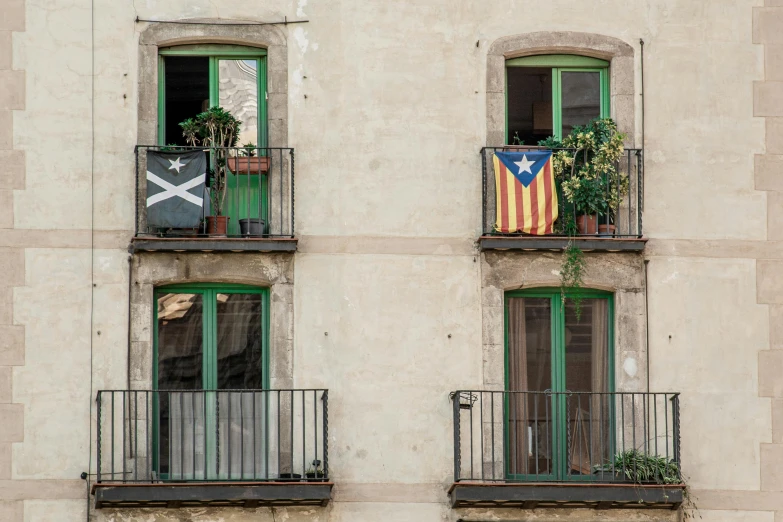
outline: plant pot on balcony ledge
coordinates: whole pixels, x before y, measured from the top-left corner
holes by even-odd
[[[307,483],[308,482],[324,482],[325,480],[323,472],[318,471],[320,472],[314,473],[316,472],[308,472],[305,474]]]
[[[598,220],[596,215],[578,215],[576,221],[578,232],[581,235],[596,235],[598,232]]]
[[[242,236],[255,237],[259,237],[263,236],[265,227],[265,220],[257,218],[246,218],[238,220],[240,229],[240,233]]]
[[[229,216],[207,216],[207,234],[213,236],[226,236],[227,234]]]
[[[612,224],[598,224],[598,232],[599,236],[604,237],[614,237],[616,234],[616,226]]]
[[[595,481],[600,482],[610,483],[627,482],[627,478],[622,470],[596,470],[593,475]]]
[[[280,473],[278,480],[281,482],[301,482],[301,474],[295,473]]]
[[[232,157],[227,160],[228,167],[231,172],[237,175],[258,174],[264,174],[269,171],[270,163],[270,158],[267,156],[254,156],[250,157]]]

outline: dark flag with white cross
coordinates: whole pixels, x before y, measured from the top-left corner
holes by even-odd
[[[193,228],[198,227],[203,216],[207,161],[204,151],[177,152],[147,151],[147,220],[148,226],[164,228]]]

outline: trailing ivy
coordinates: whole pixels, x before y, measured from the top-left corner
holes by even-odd
[[[563,305],[565,306],[567,297],[570,293],[570,298],[574,306],[577,319],[577,322],[581,320],[582,305],[581,289],[583,282],[583,275],[586,264],[582,250],[574,244],[573,238],[570,238],[568,243],[563,252],[560,271],[561,285],[561,297]]]

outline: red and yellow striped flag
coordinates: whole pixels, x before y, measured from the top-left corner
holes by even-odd
[[[521,232],[534,235],[553,234],[553,225],[558,216],[558,205],[552,163],[552,151],[526,151],[524,152],[496,152],[493,157],[496,187],[497,216],[495,226],[497,232],[508,233]]]

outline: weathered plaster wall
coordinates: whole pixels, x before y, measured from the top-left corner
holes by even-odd
[[[487,365],[482,345],[501,286],[481,287],[492,280],[490,257],[476,254],[473,243],[481,228],[480,147],[488,143],[488,59],[493,42],[512,35],[545,31],[592,33],[620,40],[633,49],[633,80],[626,99],[637,146],[641,144],[641,78],[639,38],[645,38],[646,199],[644,225],[648,236],[651,382],[653,389],[683,391],[683,459],[705,521],[772,522],[782,503],[783,418],[781,308],[780,167],[783,148],[780,59],[783,8],[769,0],[609,0],[589,5],[571,0],[496,0],[458,4],[441,0],[384,4],[353,1],[152,0],[125,2],[89,0],[4,0],[0,25],[0,337],[0,521],[85,520],[85,484],[76,477],[88,468],[90,406],[96,390],[126,386],[128,246],[134,215],[133,148],[144,134],[138,117],[155,113],[154,101],[142,92],[139,38],[146,25],[133,19],[205,18],[271,20],[306,17],[310,23],[278,28],[287,45],[286,90],[287,143],[296,148],[297,228],[301,249],[286,270],[296,272],[296,285],[289,290],[293,384],[330,387],[331,470],[338,483],[331,507],[315,510],[205,510],[98,513],[98,520],[194,520],[451,521],[463,515],[519,519],[519,512],[455,512],[446,507],[446,487],[452,471],[449,390],[482,385]],[[525,284],[528,277],[556,280],[557,259],[549,255],[516,255],[502,254],[508,285]],[[620,266],[629,299],[630,345],[641,348],[640,257]],[[573,511],[531,513],[535,520],[670,520],[672,513]],[[224,256],[218,271],[239,281],[264,263]],[[176,256],[151,255],[161,271],[175,274]]]

